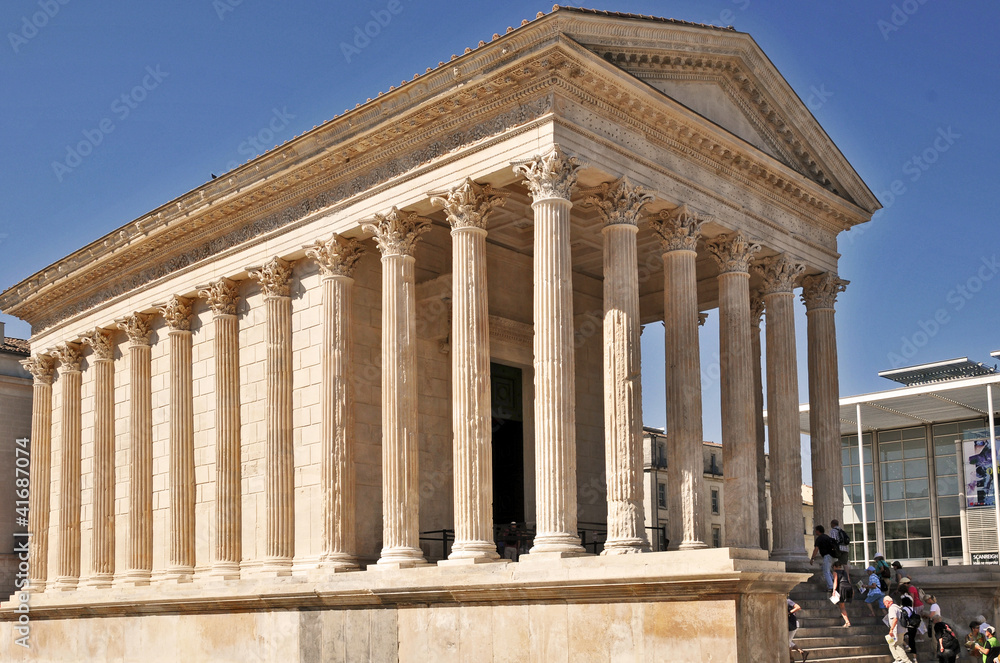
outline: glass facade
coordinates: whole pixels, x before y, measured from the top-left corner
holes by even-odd
[[[861,496],[863,492],[865,497],[870,545],[874,546],[876,539],[876,518],[872,461],[872,434],[864,434],[862,444],[863,448],[865,485],[863,491],[861,485],[861,465],[856,435],[842,436],[842,459],[845,509],[842,526],[851,538],[850,561],[855,562],[865,559],[863,540]],[[875,554],[873,550],[869,550],[869,555]]]
[[[963,554],[961,532],[959,485],[959,468],[955,440],[961,440],[965,431],[980,429],[983,421],[977,419],[971,421],[933,425],[933,436],[934,465],[937,495],[938,519],[941,535],[941,558],[961,558]]]
[[[880,465],[883,527],[886,559],[931,559],[933,555],[931,539],[931,513],[926,431],[925,426],[878,432],[878,450]]]

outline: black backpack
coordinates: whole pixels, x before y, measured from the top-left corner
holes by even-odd
[[[910,607],[903,607],[902,609],[906,612],[907,615],[906,624],[907,629],[914,629],[919,628],[921,621],[921,617]]]
[[[960,643],[952,628],[947,624],[942,622],[944,629],[944,633],[942,634],[941,641],[942,647],[946,650],[958,652],[961,648]]]
[[[843,528],[837,527],[837,541],[840,546],[848,546],[851,542],[851,538]]]

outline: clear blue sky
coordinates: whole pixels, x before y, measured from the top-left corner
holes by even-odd
[[[366,47],[346,57],[341,42],[352,42],[355,29],[389,4],[387,0],[344,3],[204,0],[182,3],[83,2],[79,0],[9,0],[0,7],[0,164],[0,288],[6,288],[91,241],[278,143],[285,141],[470,46],[551,6],[540,2],[469,3],[399,0],[401,9]],[[753,36],[885,206],[866,230],[841,235],[841,274],[853,283],[840,300],[838,319],[843,396],[893,386],[874,374],[887,367],[963,356],[985,361],[1000,345],[998,335],[1000,272],[996,204],[1000,71],[996,66],[1000,6],[991,2],[959,3],[937,0],[816,2],[745,0],[691,0],[665,2],[609,1],[591,7],[735,26]],[[643,336],[646,423],[663,425],[661,332],[649,328]],[[719,440],[717,380],[706,381],[706,439]],[[703,358],[708,376],[717,350],[716,315],[703,330]],[[804,317],[799,318],[802,396],[805,400]],[[28,326],[4,315],[9,335],[28,336]],[[85,140],[95,145],[76,159],[67,150]]]

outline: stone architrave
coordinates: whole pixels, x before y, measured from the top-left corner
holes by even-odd
[[[504,203],[507,194],[468,179],[445,195],[431,198],[433,203],[444,207],[451,228],[453,259],[451,356],[453,397],[452,402],[454,478],[455,540],[448,560],[488,561],[499,558],[493,529],[492,425],[489,330],[486,261],[486,228],[490,214],[495,207]]]
[[[294,556],[294,495],[292,330],[290,286],[293,264],[276,256],[258,268],[247,268],[250,278],[259,283],[263,292],[266,311],[266,374],[267,394],[266,403],[265,496],[266,512],[265,557],[262,571],[267,574],[290,575]]]
[[[707,245],[708,250],[717,260],[720,269],[719,280],[722,437],[724,473],[724,500],[726,543],[727,547],[759,548],[755,430],[753,387],[754,383],[751,356],[749,288],[749,267],[751,259],[760,249],[759,245],[748,240],[741,231],[714,238]]]
[[[80,530],[81,502],[81,349],[78,343],[62,343],[53,353],[59,361],[59,380],[61,384],[61,468],[58,572],[55,588],[63,590],[72,590],[77,587],[80,575],[80,554],[81,534]]]
[[[214,336],[213,345],[215,379],[215,444],[216,484],[215,507],[216,542],[213,554],[212,575],[225,579],[239,579],[242,550],[241,465],[241,435],[239,361],[239,333],[236,306],[239,299],[237,283],[222,278],[199,290],[199,297],[204,298],[212,311]]]
[[[668,477],[668,505],[671,548],[686,550],[706,547],[704,511],[702,505],[704,481],[700,350],[698,328],[707,318],[707,314],[699,313],[697,300],[696,249],[704,220],[684,205],[674,210],[665,210],[650,220],[651,226],[661,239],[664,268],[665,388],[667,421]]]
[[[305,247],[306,255],[318,262],[322,281],[323,330],[321,396],[322,456],[321,466],[322,504],[322,541],[321,566],[335,570],[357,568],[355,511],[356,499],[354,456],[354,418],[351,388],[352,298],[354,268],[363,253],[362,243],[334,234],[328,241],[318,240],[312,245]]]
[[[587,197],[587,201],[597,206],[604,221],[603,233],[604,309],[603,334],[605,446],[608,514],[607,537],[602,555],[649,552],[649,544],[646,536],[643,497],[642,413],[638,265],[636,236],[640,211],[651,198],[640,186],[633,187],[625,177],[613,183],[604,183]]]
[[[94,371],[94,459],[92,525],[93,541],[91,586],[101,588],[110,587],[115,576],[115,481],[114,350],[113,335],[102,329],[97,329],[82,339],[84,343],[91,346],[93,351],[92,364]]]
[[[362,224],[363,229],[374,236],[382,256],[382,390],[383,545],[378,564],[384,566],[406,567],[425,563],[419,540],[419,456],[417,380],[414,249],[420,235],[430,229],[430,223],[416,214],[393,207],[387,214],[376,214],[373,220]]]
[[[830,273],[804,277],[802,299],[806,306],[807,318],[807,343],[813,492],[815,523],[825,525],[833,519],[842,519],[843,507],[843,477],[840,471],[839,373],[835,321],[835,304],[837,296],[850,283]]]
[[[170,407],[169,479],[170,483],[170,532],[168,577],[184,583],[193,579],[195,560],[195,508],[196,490],[194,448],[193,386],[192,363],[191,300],[174,295],[164,304],[158,307],[167,324],[170,349],[169,389]]]
[[[151,316],[140,313],[136,313],[118,322],[119,329],[125,331],[129,341],[129,432],[130,462],[128,499],[129,521],[125,573],[122,579],[125,583],[139,585],[149,584],[152,567],[153,528],[152,523],[153,494],[151,366],[150,326]]]
[[[584,553],[577,531],[576,432],[573,295],[570,226],[571,195],[581,164],[556,145],[547,154],[537,156],[525,163],[515,164],[515,173],[523,175],[531,196],[534,221],[533,242],[534,398],[535,436],[536,532],[531,553],[552,553],[556,555],[575,555]]]
[[[766,374],[772,510],[772,559],[801,565],[807,560],[802,533],[802,482],[798,403],[798,389],[794,321],[794,289],[796,280],[805,267],[782,254],[766,258],[753,267],[763,278],[762,290],[766,314]]]
[[[51,494],[51,440],[52,418],[52,385],[55,367],[52,354],[40,353],[20,362],[33,378],[31,438],[31,459],[29,473],[29,503],[28,530],[30,534],[29,551],[31,562],[28,573],[29,584],[32,592],[44,592],[47,584],[48,570],[48,536]]]
[[[752,352],[751,358],[754,376],[754,411],[755,423],[757,488],[760,540],[760,547],[765,550],[769,550],[769,544],[767,528],[768,517],[766,488],[767,474],[765,444],[764,399],[762,365],[761,325],[764,308],[763,294],[757,289],[751,293],[750,302],[751,313],[750,320],[751,324],[750,329]]]

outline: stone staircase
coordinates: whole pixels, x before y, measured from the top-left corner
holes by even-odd
[[[838,607],[830,602],[821,573],[817,572],[807,581],[802,583],[793,589],[789,597],[803,608],[799,613],[799,629],[796,636],[796,643],[809,654],[808,663],[893,663],[884,639],[887,629],[881,619],[872,618],[863,600],[855,600],[848,605],[848,615],[852,626],[845,629]]]

